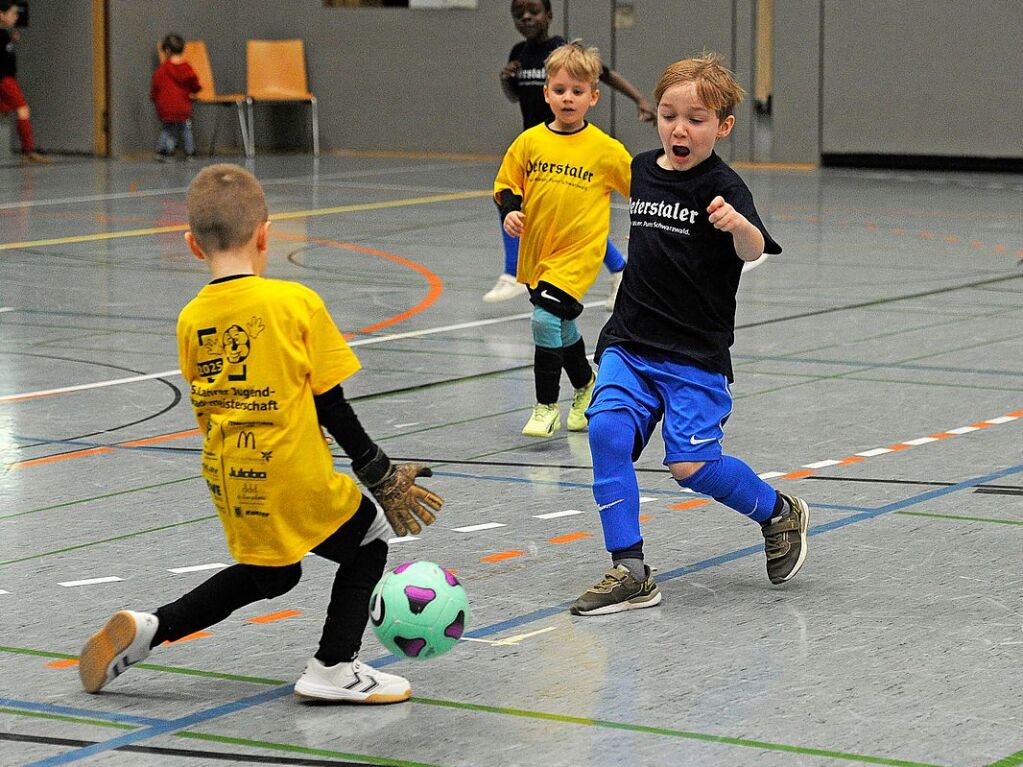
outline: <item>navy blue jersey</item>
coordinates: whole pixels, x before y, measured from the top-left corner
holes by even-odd
[[[9,31],[5,29],[0,29],[0,77],[16,76],[17,72],[16,54],[12,37]]]
[[[744,263],[735,252],[732,236],[710,225],[706,207],[719,194],[763,233],[767,254],[779,254],[781,249],[764,227],[745,182],[715,153],[695,168],[684,171],[668,171],[655,164],[662,149],[637,154],[632,163],[629,257],[613,313],[600,334],[595,359],[610,345],[619,345],[645,355],[662,356],[726,375],[730,382],[733,378],[729,349],[734,339],[736,295]]]
[[[507,61],[518,61],[520,65],[519,71],[512,83],[512,88],[517,95],[523,119],[523,130],[552,121],[554,116],[544,98],[543,90],[546,80],[545,59],[556,49],[567,42],[563,37],[555,35],[542,42],[523,40],[513,46]],[[606,82],[609,76],[609,70],[603,65],[600,79]]]

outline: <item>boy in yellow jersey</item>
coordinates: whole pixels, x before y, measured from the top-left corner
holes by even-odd
[[[524,131],[507,150],[493,188],[506,233],[521,240],[517,280],[527,286],[534,309],[532,319],[536,405],[522,432],[525,436],[550,437],[561,427],[558,400],[562,366],[576,391],[567,421],[569,430],[584,431],[587,426],[586,413],[595,380],[575,320],[583,310],[581,299],[597,278],[605,251],[609,228],[610,193],[613,188],[628,197],[631,157],[623,145],[586,121],[585,114],[600,98],[596,87],[602,66],[596,50],[573,43],[556,48],[544,62],[547,76],[544,94],[554,119]]]
[[[385,569],[389,525],[398,536],[421,532],[419,521],[430,525],[443,500],[414,483],[416,478],[433,474],[420,464],[394,464],[365,433],[339,386],[361,366],[331,319],[320,296],[300,284],[261,278],[266,265],[269,223],[264,192],[255,177],[241,167],[221,163],[201,170],[188,189],[187,202],[190,229],[184,236],[193,254],[208,265],[213,279],[181,312],[177,327],[180,363],[203,440],[202,470],[236,564],[221,571],[178,600],[150,612],[118,611],[85,645],[80,656],[80,676],[86,691],[96,692],[163,641],[173,641],[214,624],[250,603],[283,595],[299,583],[302,559],[309,551],[339,564],[318,649],[295,686],[296,694],[312,699],[361,703],[385,703],[407,700],[412,692],[407,680],[363,664],[356,658],[368,617],[369,595]],[[382,514],[347,475],[335,473],[321,424],[352,459],[353,470],[381,504]]]

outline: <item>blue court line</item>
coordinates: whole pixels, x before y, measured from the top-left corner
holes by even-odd
[[[293,685],[289,684],[210,709],[175,719],[161,721],[142,729],[55,756],[29,763],[22,767],[54,767],[80,760],[144,740],[192,727],[203,722],[243,710],[293,693]]]
[[[177,719],[170,720],[96,744],[25,765],[22,767],[55,767],[84,759],[93,755],[188,727],[277,699],[293,692],[293,685],[289,684],[230,703]],[[873,510],[868,510],[811,528],[807,536],[814,536],[886,514],[933,499],[1022,472],[1023,463],[949,486],[927,491]],[[484,637],[563,613],[572,602],[567,601],[558,605],[541,609],[467,633],[469,637]],[[758,545],[745,548],[662,573],[658,573],[658,580],[664,582],[759,553],[764,549]],[[372,661],[371,665],[379,668],[400,660],[395,656],[389,655]]]
[[[103,712],[94,710],[50,704],[45,704],[0,697],[0,706],[38,712],[105,720],[107,721],[144,726],[160,725],[168,720],[123,714]]]

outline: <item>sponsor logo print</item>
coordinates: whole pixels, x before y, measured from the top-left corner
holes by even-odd
[[[598,511],[603,511],[611,508],[623,502],[624,502],[625,498],[621,498],[607,504],[598,505]]]
[[[717,437],[705,438],[698,438],[694,435],[692,435],[689,440],[691,445],[695,446],[711,442],[717,441]]]

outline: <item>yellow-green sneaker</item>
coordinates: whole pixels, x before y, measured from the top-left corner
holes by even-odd
[[[537,403],[534,407],[530,418],[522,431],[523,436],[540,437],[544,438],[551,437],[561,426],[558,403],[550,404]]]
[[[571,408],[567,418],[567,426],[570,431],[586,431],[588,422],[585,413],[589,406],[595,383],[595,377],[593,377],[588,385],[575,391]]]

